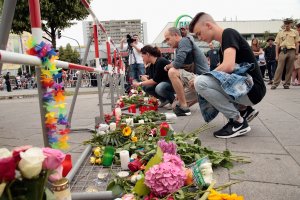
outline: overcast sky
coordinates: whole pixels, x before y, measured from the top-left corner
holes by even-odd
[[[141,19],[142,22],[147,22],[148,34],[148,43],[152,43],[153,41],[168,22],[174,22],[179,15],[187,14],[192,17],[199,12],[206,12],[212,15],[215,20],[221,21],[226,17],[227,21],[231,20],[260,20],[281,19],[291,17],[299,19],[300,17],[300,0],[146,0],[110,0],[106,1],[98,0],[93,0],[91,4],[92,9],[100,21],[107,20]],[[77,39],[82,46],[83,44],[83,38],[82,23],[77,21],[77,24],[61,32],[64,35]],[[77,45],[75,41],[66,38],[62,38],[57,41],[58,46],[65,46],[68,42],[73,46]],[[90,16],[85,20],[93,20]]]

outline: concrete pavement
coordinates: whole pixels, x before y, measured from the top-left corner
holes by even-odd
[[[220,128],[226,123],[226,119],[220,114],[211,124],[214,128],[204,132],[199,135],[203,145],[210,147],[215,150],[223,150],[228,149],[234,154],[247,156],[251,159],[251,163],[247,164],[236,163],[233,169],[228,170],[223,168],[217,168],[215,171],[215,176],[219,185],[232,180],[238,180],[242,182],[232,186],[225,191],[244,195],[245,200],[300,200],[300,87],[292,87],[288,91],[279,87],[275,90],[268,90],[266,96],[261,103],[254,107],[260,111],[259,116],[250,123],[252,131],[246,135],[240,137],[229,139],[220,139],[214,138],[212,132]],[[31,98],[17,99],[8,99],[0,101],[0,146],[11,148],[15,146],[30,144],[36,146],[43,146],[43,141],[41,135],[41,129],[37,99],[35,96]],[[94,117],[100,114],[97,104],[97,94],[89,94],[87,95],[79,95],[72,121],[72,128],[94,128]],[[173,125],[175,131],[184,131],[188,132],[197,128],[205,122],[200,115],[198,105],[194,105],[191,109],[193,114],[188,117],[178,117]],[[75,132],[70,134],[71,152],[73,158],[74,163],[84,148],[80,143],[89,138],[89,133],[85,132]],[[105,110],[110,112],[110,107],[106,105]],[[70,105],[71,95],[67,100]],[[5,92],[0,92],[1,97]],[[110,101],[105,97],[104,101]]]

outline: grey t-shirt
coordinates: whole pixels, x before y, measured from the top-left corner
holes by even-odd
[[[184,64],[191,64],[193,61],[195,64],[195,74],[199,75],[205,73],[209,71],[209,68],[207,60],[204,54],[198,46],[192,41],[188,38],[187,37],[183,37],[180,41],[176,50],[176,56],[173,62],[172,63],[175,68],[178,69],[182,68]]]

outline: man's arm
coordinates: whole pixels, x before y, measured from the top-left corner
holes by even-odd
[[[133,43],[132,42],[131,46],[136,49],[138,53],[141,53],[141,48],[139,48],[137,44]]]
[[[231,73],[234,69],[235,63],[236,53],[236,49],[231,47],[226,49],[225,48],[223,62],[214,70],[218,71],[222,71],[227,73]]]

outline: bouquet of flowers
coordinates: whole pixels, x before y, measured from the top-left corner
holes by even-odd
[[[48,179],[51,183],[62,178],[62,173],[63,169],[62,164],[65,158],[65,154],[59,150],[48,148],[41,148],[29,146],[21,146],[23,147],[18,147],[12,150],[12,152],[5,148],[0,148],[0,195],[1,199],[20,199],[37,200],[45,198],[45,190]]]

